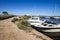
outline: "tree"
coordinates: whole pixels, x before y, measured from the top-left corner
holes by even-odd
[[[2,14],[7,15],[8,15],[8,12],[4,11],[3,10]]]

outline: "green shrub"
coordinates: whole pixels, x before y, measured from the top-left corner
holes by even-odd
[[[14,17],[14,15],[0,15],[0,20],[8,19],[9,18]]]
[[[24,19],[28,19],[32,17],[30,16],[24,15],[23,18]]]
[[[27,27],[31,26],[30,25],[28,21],[27,20],[23,20],[19,23],[21,23],[21,25],[23,25]]]
[[[8,15],[8,12],[4,11],[1,13],[4,15]]]
[[[23,25],[21,25],[20,24],[19,29],[25,29],[27,28]]]
[[[30,30],[32,29],[31,26],[27,20],[21,20],[18,25],[18,27],[19,29]]]
[[[14,22],[18,21],[18,18],[13,18],[12,22]]]

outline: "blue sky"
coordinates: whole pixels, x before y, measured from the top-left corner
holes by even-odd
[[[11,14],[22,15],[26,14],[35,15],[42,15],[51,16],[55,15],[56,16],[60,16],[60,0],[0,0],[0,13],[3,13],[1,12],[6,11]]]

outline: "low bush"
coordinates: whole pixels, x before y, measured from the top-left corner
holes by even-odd
[[[20,25],[23,25],[27,27],[30,27],[30,23],[26,20],[22,20],[20,23],[22,24]]]
[[[18,21],[18,18],[13,18],[12,22],[14,22]]]
[[[28,30],[30,32],[32,29],[30,24],[27,20],[31,17],[29,16],[30,17],[26,16],[22,16],[24,17],[18,17],[22,19],[19,19],[15,18],[11,21],[16,23],[17,20],[18,23],[17,24],[18,28],[24,30]]]
[[[27,20],[21,20],[18,24],[18,28],[20,29],[27,30],[31,31],[32,30],[31,26]]]
[[[14,17],[14,15],[0,15],[0,20],[8,19],[9,18]]]
[[[28,19],[32,17],[30,16],[24,15],[23,18],[24,19]]]

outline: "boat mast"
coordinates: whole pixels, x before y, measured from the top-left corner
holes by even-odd
[[[53,16],[56,16],[55,13],[57,6],[57,4],[54,4],[53,13],[52,12]]]

